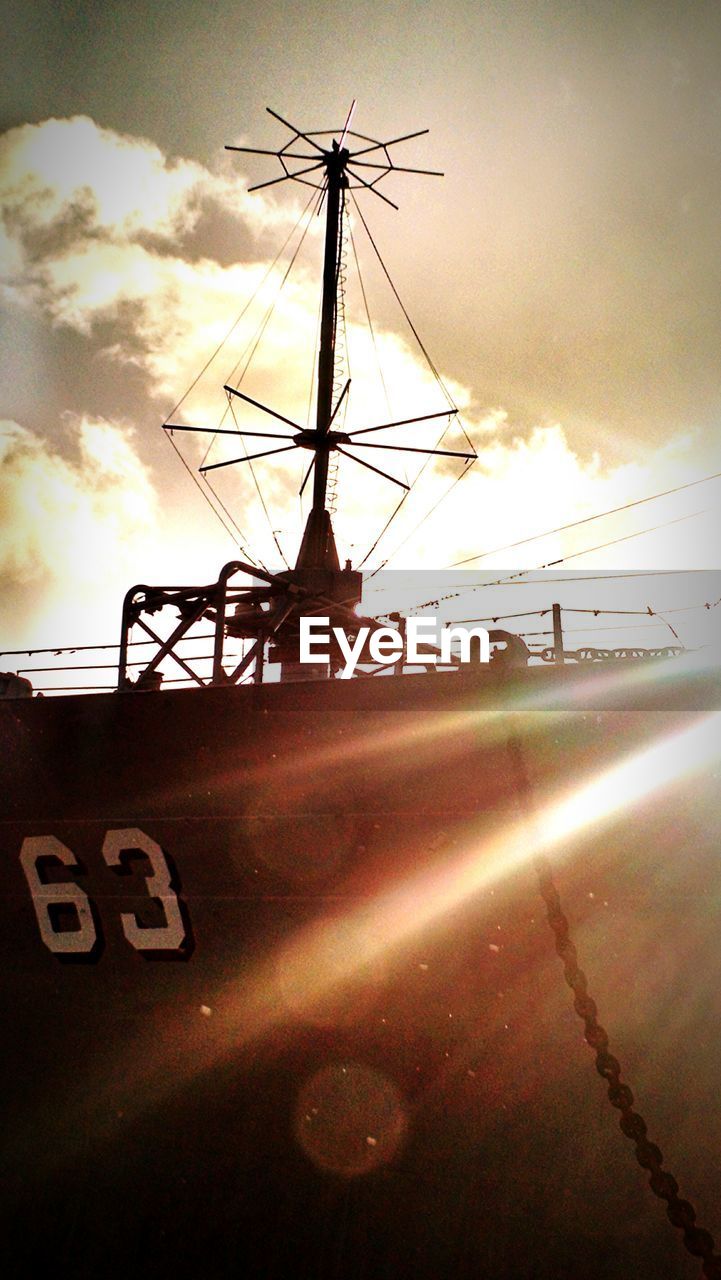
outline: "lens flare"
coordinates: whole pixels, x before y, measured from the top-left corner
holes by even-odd
[[[666,798],[680,783],[703,771],[708,779],[721,756],[721,712],[713,712],[640,748],[590,779],[545,803],[534,813],[520,816],[488,832],[488,815],[472,817],[451,856],[446,848],[432,865],[358,901],[356,896],[346,911],[337,911],[344,894],[335,897],[333,914],[324,921],[316,919],[295,930],[274,951],[203,996],[215,1016],[188,1022],[182,1011],[153,1027],[152,1034],[133,1044],[132,1054],[106,1083],[78,1081],[78,1114],[82,1113],[85,1098],[94,1097],[96,1114],[102,1110],[104,1092],[113,1097],[121,1074],[128,1116],[157,1105],[168,1093],[275,1032],[285,1034],[299,1018],[313,1026],[334,1020],[337,994],[366,975],[379,976],[376,964],[419,936],[444,924],[454,911],[544,854],[561,850],[564,858],[571,857],[573,840],[596,833],[622,813],[627,823],[634,808],[662,796]],[[514,727],[506,720],[507,735]]]
[[[301,1088],[297,1102],[294,1125],[297,1140],[311,1161],[322,1169],[347,1178],[367,1174],[392,1160],[401,1146],[407,1125],[405,1110],[398,1089],[387,1077],[361,1063],[332,1063],[313,1075]]]

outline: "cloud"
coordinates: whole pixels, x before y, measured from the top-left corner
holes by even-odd
[[[47,232],[64,230],[69,238],[83,230],[96,234],[104,232],[116,239],[128,239],[144,230],[168,237],[187,229],[198,216],[197,200],[208,177],[200,166],[184,160],[170,161],[148,140],[130,138],[100,127],[85,116],[65,120],[51,119],[40,125],[25,125],[8,132],[2,140],[3,195],[8,222],[32,248],[36,242],[40,253],[48,245]]]
[[[6,620],[19,643],[22,639],[15,624],[26,621],[30,601],[35,614],[38,599],[43,601],[41,630],[47,630],[51,622],[57,627],[49,642],[58,641],[58,629],[67,636],[75,615],[85,625],[92,616],[108,630],[108,615],[112,616],[111,632],[118,630],[118,600],[133,560],[155,529],[158,510],[156,494],[146,467],[138,457],[133,433],[128,427],[84,417],[66,425],[73,457],[65,457],[31,431],[14,422],[0,422],[0,522],[5,530],[0,545],[0,589],[6,601]]]
[[[11,129],[0,140],[0,194],[11,235],[22,243],[29,258],[55,252],[85,236],[125,243],[148,233],[169,241],[194,229],[205,200],[211,200],[255,226],[288,218],[259,195],[249,195],[226,164],[213,171],[186,158],[169,158],[149,139],[128,136],[100,126],[84,115],[65,119],[52,119]]]
[[[0,207],[2,211],[2,247],[6,293],[17,301],[35,301],[48,308],[56,320],[86,329],[96,314],[124,297],[117,272],[130,266],[130,276],[137,276],[137,261],[142,261],[141,245],[152,243],[156,257],[190,236],[207,210],[222,211],[241,221],[245,229],[257,234],[269,226],[286,223],[290,214],[257,195],[249,195],[225,159],[213,171],[189,159],[166,157],[152,141],[127,136],[101,127],[85,115],[20,126],[0,137]],[[86,269],[98,273],[101,281],[96,295],[87,293]],[[73,266],[80,270],[80,281],[74,282]]]

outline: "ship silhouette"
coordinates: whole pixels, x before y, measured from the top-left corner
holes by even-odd
[[[325,229],[314,427],[301,425],[228,383],[228,401],[266,415],[268,431],[229,429],[244,451],[204,470],[305,449],[312,501],[294,565],[275,572],[239,557],[210,585],[133,586],[123,604],[117,689],[37,698],[27,680],[7,674],[0,703],[2,742],[3,1239],[10,1275],[325,1278],[549,1280],[721,1276],[710,1227],[718,1223],[721,970],[718,851],[719,679],[709,655],[664,648],[568,649],[560,605],[549,600],[550,643],[535,652],[507,617],[487,616],[491,662],[439,661],[432,643],[421,662],[373,657],[372,636],[407,623],[403,609],[363,612],[363,574],[338,554],[329,493],[337,454],[407,490],[391,467],[398,453],[474,461],[475,449],[417,445],[414,424],[455,420],[455,406],[345,430],[349,380],[338,380],[339,281],[350,193],[388,199],[380,185],[391,172],[428,173],[395,162],[400,138],[382,143],[354,132],[352,110],[341,130],[311,134],[272,114],[291,134],[279,151],[281,178],[308,183]],[[340,646],[304,663],[300,635],[306,618],[324,619],[354,642],[367,627],[354,679],[344,679]],[[434,608],[446,591],[463,601],[464,584],[429,574],[422,582]],[[213,646],[200,661],[189,642],[200,632]],[[167,432],[224,431],[172,421]]]

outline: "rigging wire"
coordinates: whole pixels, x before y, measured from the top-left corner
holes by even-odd
[[[291,569],[283,551],[276,532],[273,528],[269,512],[254,468],[252,462],[248,459],[248,463],[258,496],[273,540],[286,568]],[[228,401],[231,413],[235,426],[239,429],[234,406],[231,401],[231,397],[228,395]],[[247,456],[247,447],[245,443],[245,438],[241,436],[242,443]]]
[[[360,266],[351,224],[349,223],[349,233],[356,271],[364,307],[366,319],[374,351],[378,373],[383,390],[389,418],[392,414],[390,399],[384,375],[374,327],[372,322],[365,287],[362,277]]]
[[[247,373],[286,283],[298,257],[312,221],[311,206],[315,197],[311,196],[283,247],[285,248],[305,217],[306,223],[298,243],[287,265],[274,298],[269,305],[258,327],[228,376],[227,382],[231,382],[235,376],[240,365],[245,361],[237,385],[242,383]],[[249,460],[248,465],[275,545],[286,567],[290,566],[273,527],[269,512],[252,461]],[[230,395],[228,395],[226,407],[220,420],[220,426],[225,419],[229,409],[247,455],[247,447],[239,427]],[[217,436],[212,435],[203,459],[204,465]],[[205,474],[206,481],[217,498],[216,491]],[[268,278],[268,272],[257,289]],[[281,250],[276,257],[274,266],[280,256]],[[260,560],[261,567],[266,568],[264,563]],[[253,296],[257,296],[258,289]]]
[[[238,387],[242,383],[248,371],[292,269],[296,261],[309,227],[309,221],[280,281],[275,296],[269,304],[253,334],[230,371],[224,379],[225,384],[232,383],[241,364],[243,368],[238,381]],[[217,437],[217,433],[212,436],[203,458],[202,465],[206,462],[211,449]],[[218,424],[218,430],[226,419],[229,409],[227,403]],[[308,212],[308,204],[304,212]]]
[[[383,372],[375,331],[372,321],[353,232],[349,221],[349,231],[356,272],[364,307],[368,327],[371,338],[378,371],[384,395],[389,417],[392,415],[391,404],[387,386]],[[405,490],[377,537],[357,567],[362,569],[390,527],[403,506],[412,488],[428,462],[427,458],[412,483],[409,489]],[[439,439],[440,445],[445,434],[445,429]]]
[[[302,219],[308,215],[301,237],[283,275],[275,297],[270,304],[252,341],[252,348],[247,357],[238,381],[238,386],[242,383],[247,373],[286,283],[298,257],[312,221],[311,206],[315,197],[310,197],[294,230],[299,226]],[[291,569],[273,526],[253,463],[249,459],[248,464],[274,543],[287,569]],[[241,434],[230,395],[227,396],[228,404],[223,417],[229,408],[237,431]],[[228,378],[228,382],[232,381],[248,350],[248,345],[233,368]],[[215,437],[213,437],[204,458],[207,457]],[[241,435],[244,450],[247,456],[245,438]]]
[[[79,664],[73,664],[53,666],[37,666],[25,668],[18,668],[18,675],[33,672],[49,672],[91,670],[117,670],[117,663]],[[214,653],[185,655],[187,661],[212,661]],[[146,664],[147,658],[130,661],[127,666],[142,666]]]
[[[494,586],[519,585],[537,585],[541,582],[552,582],[554,579],[528,579],[526,575],[540,572],[545,569],[559,565],[569,560],[663,529],[705,513],[705,509],[673,519],[643,530],[639,530],[596,546],[576,551],[556,560],[472,587],[466,588],[467,593],[487,589]],[[436,606],[442,601],[459,598],[462,592],[457,590],[415,606],[417,608]],[[657,573],[669,573],[710,572],[703,570],[652,571],[638,574],[634,573],[620,575],[621,577],[652,576]],[[611,575],[600,574],[595,577],[602,580],[609,580]],[[567,582],[569,579],[556,579],[555,581]],[[579,578],[572,581],[582,581],[590,579]]]
[[[709,611],[721,606],[721,597],[711,601],[703,601],[692,605],[673,607],[656,611],[650,605],[638,610],[582,607],[562,605],[562,612],[595,616],[617,616],[660,617],[664,615],[704,610]],[[0,651],[0,657],[70,654],[119,649],[119,641],[94,644],[42,647]],[[547,616],[552,609],[546,608],[468,618],[452,618],[452,624],[508,621],[522,618]],[[680,570],[676,571],[653,571],[608,576],[614,579],[694,572]],[[157,643],[152,639],[128,640],[128,647],[146,647]],[[185,637],[188,642],[214,639],[214,631]],[[595,576],[590,579],[572,577],[571,581],[606,580]],[[544,579],[543,582],[566,582],[570,579]],[[517,585],[532,585],[529,583],[521,583]]]
[[[240,536],[242,533],[234,517],[214,487],[206,474],[203,474],[203,482],[210,488],[217,503],[237,531]],[[268,571],[267,567],[259,556],[254,556],[247,552],[244,553],[249,554],[251,563]]]
[[[608,547],[615,547],[620,543],[627,543],[632,538],[642,538],[643,534],[655,534],[661,529],[667,529],[672,525],[680,525],[685,520],[693,520],[694,516],[704,516],[704,511],[691,511],[688,516],[677,516],[675,520],[666,520],[660,525],[652,525],[651,529],[637,529],[631,534],[625,534],[620,538],[613,538],[605,543],[600,543],[595,547],[585,547],[579,552],[573,552],[545,564],[537,564],[532,568],[522,568],[516,573],[511,573],[506,577],[499,577],[489,582],[479,582],[479,586],[471,586],[470,591],[481,591],[493,586],[531,586],[530,581],[520,582],[530,573],[537,573],[547,568],[551,568],[582,556],[589,556],[593,552],[600,552]],[[649,573],[659,572],[663,573],[670,572],[684,573],[695,572],[704,573],[708,570],[648,570]],[[453,591],[449,594],[441,596],[442,600],[456,600],[461,591]],[[415,605],[419,609],[431,604],[438,604],[440,600],[425,600],[424,604]],[[607,577],[603,573],[598,577]],[[584,581],[584,579],[575,579],[575,581]],[[567,581],[565,578],[556,581]],[[635,575],[619,575],[622,577]]]
[[[169,440],[178,458],[203,498],[232,541],[255,566],[259,563],[246,546],[247,536],[241,529],[206,476],[205,486],[199,479],[195,471],[186,460],[176,443],[170,431],[162,432]],[[254,291],[212,353],[187,387],[180,398],[167,415],[163,423],[164,428],[198,383],[233,333],[254,301],[258,293],[274,270],[278,262],[297,230],[311,202],[305,208]],[[218,510],[208,493],[209,488],[227,520]]]
[[[414,337],[437,383],[450,407],[457,411],[457,407],[410,317],[406,308],[391,277],[357,201],[351,193],[354,206],[383,272]],[[475,448],[467,432],[459,413],[458,421],[465,438],[470,448],[475,452]]]
[[[214,505],[205,488],[199,479],[194,469],[189,465],[169,432],[164,432],[181,463],[202,496],[233,542],[248,559],[253,564],[257,566],[259,562],[248,549],[240,538],[241,531],[235,526],[238,536],[236,534]]]
[[[32,656],[36,654],[50,653],[58,656],[63,653],[75,653],[100,650],[119,649],[120,643],[116,641],[92,645],[72,645],[59,647],[55,646],[47,648],[28,648],[20,650],[14,650],[0,651],[0,656],[20,656],[25,655]],[[154,639],[128,641],[128,646],[149,646],[157,643]],[[189,640],[214,639],[214,631],[203,635],[183,637]]]
[[[411,490],[409,487],[402,495],[394,509],[380,532],[366,554],[356,567],[360,571],[373,553],[395,518],[404,504]],[[369,575],[369,579],[374,576],[378,569]]]
[[[642,630],[667,626],[662,620],[658,622],[631,624],[618,627],[611,624],[599,627],[563,628],[564,636],[575,633],[586,634],[611,630],[615,632],[630,631],[637,633]],[[552,629],[524,631],[516,633],[525,638],[553,635]]]
[[[687,576],[691,574],[702,574],[716,572],[711,570],[695,569],[679,569],[675,570],[642,570],[617,573],[610,571],[604,571],[582,576],[576,576],[571,570],[566,576],[553,578],[544,576],[534,579],[517,580],[513,579],[499,580],[502,585],[517,586],[537,586],[541,584],[566,584],[570,581],[575,582],[603,582],[666,576]],[[481,585],[498,585],[496,581]],[[529,573],[538,572],[534,569],[523,571]],[[480,585],[472,590],[481,589]],[[709,607],[703,604],[699,607]]]
[[[363,301],[367,323],[371,337],[379,374],[389,415],[392,415],[390,399],[382,368],[375,331],[370,314],[367,297],[352,229],[349,222],[349,230],[357,277]],[[408,489],[404,492],[379,533],[359,564],[357,569],[362,569],[385,535],[403,506],[411,491],[427,466],[430,459],[429,454]],[[441,434],[435,447],[438,448],[443,441],[448,429],[447,425]]]
[[[278,262],[297,230],[309,206],[310,201],[306,205],[272,262],[269,266],[250,297],[243,306],[240,312],[203,366],[190,383],[178,401],[165,418],[165,426],[175,414],[198,383],[229,339],[255,300],[258,294],[276,267]]]
[[[382,570],[396,554],[422,526],[425,522],[450,495],[453,490],[465,477],[469,472],[474,460],[468,460],[464,465],[462,471],[454,478],[449,486],[430,508],[425,513],[417,523],[378,567],[369,574],[369,580]],[[387,524],[358,568],[361,568],[380,541],[388,526]],[[417,474],[414,485],[430,462],[430,454]],[[438,448],[449,428],[445,428],[435,448]]]
[[[457,408],[419,334],[400,296],[356,199],[351,193],[353,204],[387,281],[432,374],[450,408],[457,412]],[[432,455],[429,454],[408,489],[402,496],[383,528],[359,564],[359,569],[365,565],[396,518],[409,495],[429,464]],[[447,492],[434,504],[413,529],[370,576],[380,571],[441,503],[473,464],[469,462],[452,482]],[[351,232],[351,239],[358,277],[374,348],[378,357],[376,339],[369,313],[366,293],[361,275],[355,243]],[[475,448],[459,416],[458,421],[466,441],[475,454]],[[437,441],[435,449],[440,447],[450,427],[448,422]],[[381,380],[388,401],[388,394],[381,370]]]
[[[653,621],[633,624],[624,624],[620,626],[614,623],[604,624],[597,626],[568,627],[563,628],[564,635],[577,633],[586,634],[609,630],[614,632],[630,631],[637,632],[641,630],[662,627],[668,627],[678,639],[677,633],[661,618],[657,623]],[[552,634],[552,632],[538,632],[537,634]]]
[[[534,541],[562,532],[605,517],[625,511],[637,506],[666,497],[686,489],[721,478],[721,471],[674,487],[663,492],[627,502],[615,508],[576,520],[545,532],[529,536],[508,544],[453,562],[448,568],[459,567],[490,555],[499,554]]]
[[[304,217],[308,217],[300,239],[286,267],[274,297],[268,306],[258,326],[225,379],[226,384],[232,383],[240,366],[245,361],[238,382],[238,388],[245,378],[286,283],[298,257],[312,221],[312,216],[309,212],[313,197],[312,196],[304,208],[291,234],[295,233]],[[202,461],[206,461],[215,438],[213,436]],[[220,426],[228,413],[227,405],[220,420]],[[279,254],[275,260],[277,264]],[[289,237],[285,243],[287,245]]]
[[[424,344],[418,333],[392,279],[366,221],[357,200],[351,193],[351,197],[356,211],[383,272],[414,337],[434,377],[450,407],[457,408]]]
[[[512,587],[541,586],[585,582],[598,582],[623,581],[639,578],[652,578],[712,574],[717,575],[718,571],[699,569],[679,569],[675,570],[639,570],[620,573],[605,571],[584,575],[571,572],[562,577],[549,577],[544,574],[535,578],[496,580],[478,583],[464,589],[469,593],[500,585]],[[664,609],[664,613],[701,609],[709,610],[721,605],[721,598],[677,609]],[[512,614],[497,614],[485,619],[494,621],[521,616],[532,616],[537,613],[541,616],[550,610],[546,609]],[[416,604],[411,608],[420,609],[432,605],[438,605],[442,600],[459,598],[464,592],[455,591],[449,595]],[[375,595],[395,591],[396,587],[376,587]],[[622,613],[626,611],[601,609],[588,611],[595,613]],[[484,619],[459,619],[459,621],[480,621]],[[538,570],[531,569],[523,572],[534,573]],[[374,575],[368,575],[367,582]],[[566,605],[563,610],[570,611]]]

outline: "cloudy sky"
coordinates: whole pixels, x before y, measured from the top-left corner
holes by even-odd
[[[398,290],[462,414],[480,460],[419,530],[414,529],[460,472],[450,460],[426,469],[368,565],[439,566],[720,471],[718,359],[721,307],[718,211],[721,201],[721,9],[716,3],[509,1],[490,3],[229,3],[39,0],[11,5],[0,145],[2,299],[3,305],[0,452],[0,647],[116,638],[123,592],[135,581],[210,581],[241,546],[272,568],[294,558],[302,522],[297,455],[255,464],[266,512],[247,466],[211,472],[214,493],[189,475],[204,459],[208,438],[165,435],[160,426],[233,325],[229,340],[180,406],[174,421],[233,426],[221,384],[244,370],[243,389],[303,424],[307,420],[319,297],[320,219],[302,217],[308,189],[291,184],[248,195],[248,185],[276,175],[273,159],[224,153],[224,142],[279,147],[287,135],[263,109],[269,105],[305,129],[339,128],[355,96],[355,129],[378,138],[430,127],[430,134],[398,148],[398,162],[445,170],[445,179],[391,175],[384,188],[400,212],[367,195],[358,199]],[[356,426],[443,408],[445,402],[384,280],[356,216],[347,250],[346,358],[353,381],[346,423]],[[478,567],[524,568],[573,554],[568,568],[717,568],[719,481],[481,560]],[[361,562],[401,492],[345,462],[339,467],[337,531],[341,554]],[[580,558],[578,551],[671,521],[668,527]],[[210,462],[233,456],[238,446],[221,437],[211,445]],[[368,333],[354,247],[374,322],[375,344]],[[395,455],[400,477],[414,479],[420,463]],[[407,430],[421,444],[437,440],[437,425]],[[239,406],[243,426],[262,431],[269,424]],[[281,289],[284,271],[304,232],[293,271]],[[459,447],[463,436],[451,428],[444,447]]]

